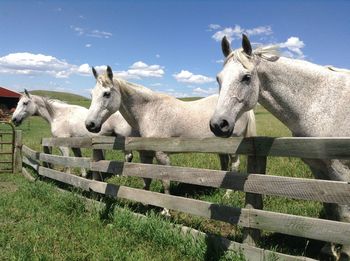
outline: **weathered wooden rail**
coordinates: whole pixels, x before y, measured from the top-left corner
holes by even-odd
[[[45,151],[50,151],[49,147],[58,146],[92,148],[94,157],[90,158],[79,158],[58,156],[34,151],[23,145],[23,162],[37,170],[39,175],[63,182],[87,191],[91,191],[117,198],[121,198],[184,212],[245,227],[243,244],[235,243],[236,249],[240,249],[251,258],[259,256],[259,260],[266,258],[266,252],[253,246],[259,238],[260,230],[264,230],[313,239],[342,244],[350,244],[350,223],[285,214],[263,210],[262,195],[280,196],[289,198],[350,205],[350,184],[346,182],[285,177],[270,175],[265,175],[267,156],[295,157],[329,159],[350,159],[350,138],[276,138],[264,137],[219,139],[221,138],[189,139],[173,138],[169,139],[143,138],[130,138],[96,137],[91,139],[83,138],[46,138],[41,141]],[[169,195],[122,186],[114,185],[99,181],[86,179],[48,168],[49,164],[88,168],[93,171],[155,179],[164,179],[197,185],[238,190],[246,193],[246,206],[242,208],[231,207],[193,199]],[[182,153],[190,152],[233,153],[248,155],[247,173],[242,173],[203,169],[101,160],[98,156],[101,149],[148,150]],[[278,253],[274,253],[285,260],[299,259],[308,260],[303,257],[293,257]]]

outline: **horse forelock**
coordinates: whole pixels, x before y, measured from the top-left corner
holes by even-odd
[[[255,49],[251,55],[246,54],[242,48],[237,49],[233,51],[227,56],[225,61],[224,62],[224,67],[229,60],[234,60],[241,63],[243,67],[251,71],[254,69],[255,64],[253,60],[254,57],[265,60],[273,62],[278,60],[280,56],[278,46],[274,45],[268,45],[270,46],[259,47]]]
[[[113,83],[111,79],[110,79],[106,73],[99,75],[97,79],[98,82],[101,86],[107,88],[105,87],[110,87]]]

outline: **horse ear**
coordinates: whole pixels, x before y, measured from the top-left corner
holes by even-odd
[[[95,78],[96,80],[98,78],[98,74],[94,67],[92,67],[92,71]]]
[[[242,47],[245,53],[250,56],[252,53],[252,48],[250,42],[248,38],[244,33],[242,36]]]
[[[231,48],[230,43],[226,37],[227,36],[224,36],[221,43],[222,49],[222,51],[225,57],[226,57],[232,52]]]
[[[110,66],[107,66],[107,70],[105,71],[107,71],[107,75],[110,80],[113,81],[113,74],[112,70]]]
[[[24,88],[24,92],[27,97],[30,98],[30,96],[29,92],[25,89]]]

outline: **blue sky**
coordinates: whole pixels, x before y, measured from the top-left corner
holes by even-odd
[[[350,68],[350,32],[350,1],[185,1],[56,1],[10,1],[2,0],[0,4],[0,85],[21,91],[25,88],[30,90],[39,89],[74,92],[89,97],[89,91],[95,84],[91,71],[91,66],[101,69],[107,64],[111,66],[115,74],[126,79],[146,86],[156,91],[164,92],[178,97],[185,96],[205,96],[217,92],[216,74],[222,67],[222,57],[220,39],[226,34],[232,41],[233,48],[240,47],[240,37],[243,32],[249,35],[251,42],[258,44],[280,44],[284,55],[313,62],[319,64]]]

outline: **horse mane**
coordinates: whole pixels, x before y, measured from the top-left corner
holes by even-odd
[[[226,58],[224,65],[232,58],[235,59],[242,64],[245,68],[249,70],[253,70],[254,66],[254,62],[253,64],[252,59],[254,57],[262,58],[261,59],[274,62],[275,61],[277,61],[280,57],[279,47],[276,45],[267,45],[269,46],[264,46],[256,48],[251,55],[246,54],[242,48],[237,49],[231,52]]]
[[[118,85],[126,88],[130,87],[130,86],[139,90],[147,94],[147,93],[150,94],[155,93],[152,90],[146,87],[135,83],[129,82],[125,80],[115,77],[113,79]]]
[[[325,67],[330,70],[330,71],[343,73],[350,74],[350,70],[342,68],[338,68],[331,65],[326,65]]]
[[[55,114],[55,110],[53,106],[52,105],[53,103],[66,104],[67,104],[66,102],[56,99],[51,98],[49,97],[37,96],[38,98],[42,98],[41,99],[45,105],[51,117],[52,116]]]

